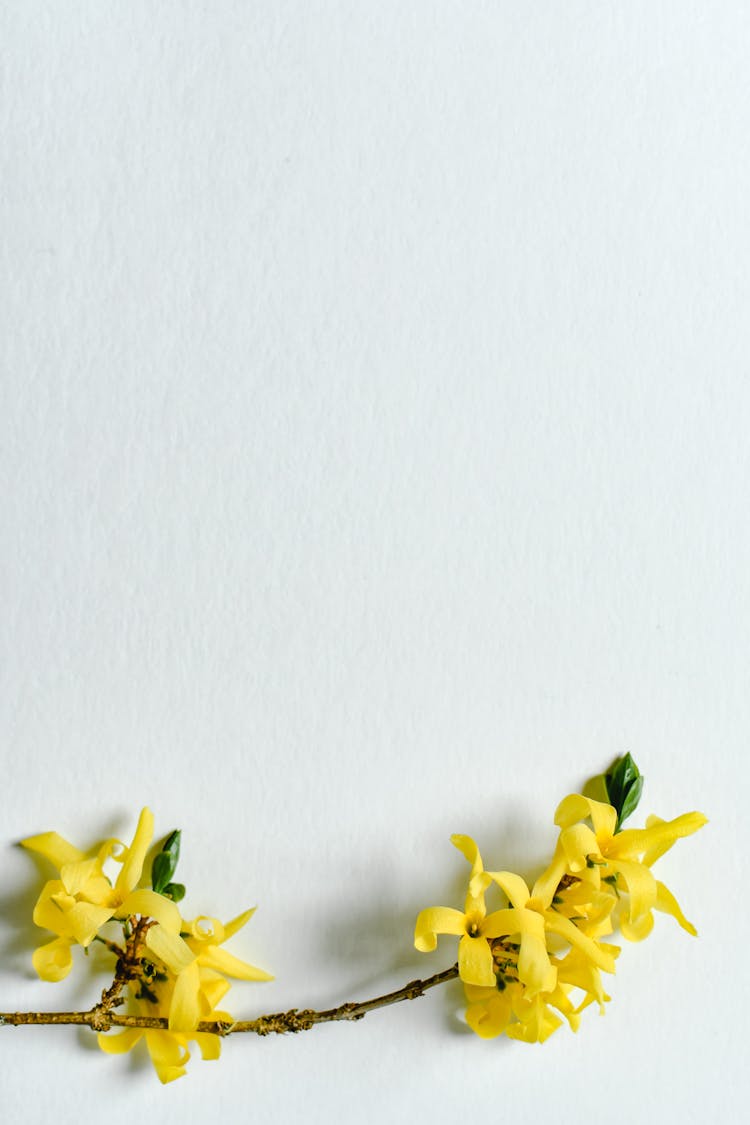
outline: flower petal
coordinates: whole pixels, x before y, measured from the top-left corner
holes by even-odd
[[[459,975],[462,981],[470,984],[490,986],[495,983],[495,977],[492,954],[489,944],[484,937],[474,937],[464,934],[459,943],[458,954]]]
[[[214,1034],[202,1032],[203,1033],[195,1033],[192,1037],[198,1046],[204,1061],[215,1061],[220,1057],[221,1049],[221,1037]]]
[[[140,880],[144,861],[153,836],[154,828],[154,820],[153,815],[147,807],[141,811],[135,834],[115,883],[115,890],[122,895],[127,894],[133,890]]]
[[[108,908],[84,902],[77,902],[66,912],[71,934],[78,943],[85,947],[89,945],[101,927],[112,917],[113,911]]]
[[[653,862],[671,848],[677,839],[691,835],[707,823],[707,818],[701,812],[689,812],[668,821],[652,818],[650,826],[644,829],[627,829],[617,835],[613,840],[607,854],[612,857],[632,858],[648,851],[654,857],[649,860]]]
[[[515,934],[521,932],[522,924],[521,917],[522,911],[510,907],[493,912],[484,919],[481,925],[481,935],[486,938],[493,938]]]
[[[257,908],[253,907],[248,909],[229,922],[224,925],[224,941],[228,940],[236,933],[245,926],[254,913]]]
[[[200,975],[198,963],[194,961],[179,973],[173,991],[169,1013],[169,1030],[177,1032],[190,1032],[196,1028],[201,1019],[200,992]]]
[[[105,1053],[114,1054],[120,1054],[125,1053],[132,1049],[144,1034],[144,1030],[140,1028],[126,1028],[118,1033],[112,1032],[98,1033],[97,1037],[98,1045]]]
[[[567,797],[558,805],[554,820],[555,824],[562,828],[567,828],[579,821],[590,818],[596,835],[599,839],[608,838],[614,835],[617,821],[617,812],[611,805],[596,801],[578,794],[572,794]]]
[[[420,912],[416,922],[414,943],[416,948],[423,952],[432,952],[436,947],[438,934],[462,935],[466,933],[465,914],[453,908],[439,907],[426,909]]]
[[[541,933],[524,932],[521,939],[518,961],[518,973],[520,981],[525,985],[526,996],[531,997],[542,991],[549,992],[555,988],[557,983],[557,969],[551,964],[545,942],[542,924]],[[541,916],[537,915],[542,922]]]
[[[55,832],[47,832],[26,838],[20,842],[22,847],[41,855],[51,861],[59,870],[63,865],[80,861],[86,858],[84,853]]]
[[[559,839],[553,858],[546,870],[535,881],[530,897],[538,899],[543,903],[545,907],[549,907],[556,892],[562,877],[567,871],[567,857]]]
[[[199,953],[199,960],[201,965],[241,980],[254,981],[269,981],[275,979],[272,975],[235,957],[219,946],[209,945]]]
[[[561,831],[560,840],[560,845],[565,854],[568,866],[571,872],[577,874],[586,868],[588,855],[598,856],[601,850],[599,840],[594,832],[586,824],[575,824]]]
[[[196,960],[196,955],[179,935],[169,931],[160,924],[156,924],[148,929],[145,940],[147,946],[153,954],[177,976]]]
[[[199,960],[201,990],[210,1011],[216,1008],[229,990],[231,986],[222,974],[201,964]]]
[[[563,937],[569,944],[583,953],[597,966],[607,972],[615,973],[615,964],[613,955],[589,937],[582,933],[574,923],[553,911],[547,911],[544,916],[544,923],[547,930]]]
[[[469,1004],[465,1014],[466,1022],[476,1034],[485,1039],[495,1038],[504,1032],[509,1024],[512,1017],[512,1007],[510,990],[506,988],[505,992],[498,992],[493,989],[492,994],[487,1000]]]
[[[686,919],[676,899],[664,884],[657,880],[657,895],[654,908],[662,912],[669,914],[675,918],[683,929],[693,936],[697,936],[697,931],[693,924]]]
[[[514,908],[523,909],[529,901],[530,896],[527,884],[519,875],[508,871],[500,872],[487,872],[490,877],[505,893]]]
[[[640,916],[650,910],[655,904],[657,891],[655,878],[649,868],[637,861],[618,859],[610,860],[609,867],[620,874],[626,884],[629,897],[629,914],[630,922],[634,923]]]
[[[43,980],[51,982],[58,982],[67,976],[72,966],[71,942],[67,938],[59,937],[35,950],[32,956],[32,962],[39,976]]]
[[[61,869],[61,881],[67,893],[74,896],[80,892],[94,875],[98,874],[98,863],[96,859],[88,859],[64,864]],[[107,891],[112,890],[107,883]]]
[[[648,910],[632,923],[628,918],[623,916],[620,920],[620,932],[625,939],[632,942],[638,942],[644,940],[653,931],[654,921],[652,910]]]
[[[127,895],[116,913],[119,918],[134,914],[152,918],[160,924],[164,929],[173,934],[179,934],[181,929],[182,921],[178,907],[173,901],[151,890],[143,889],[134,891]]]
[[[45,884],[35,905],[33,913],[33,921],[38,927],[47,929],[60,936],[72,936],[66,909],[58,900],[64,893],[62,882],[58,880],[50,880]],[[72,906],[75,900],[70,900],[67,906]],[[67,901],[69,896],[65,896],[63,901]]]
[[[160,1081],[166,1084],[184,1075],[186,1071],[186,1064],[189,1060],[190,1054],[182,1040],[169,1031],[157,1030],[147,1030],[145,1037],[150,1055]]]

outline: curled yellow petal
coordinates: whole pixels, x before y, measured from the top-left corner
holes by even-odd
[[[416,922],[414,943],[416,948],[423,952],[432,952],[436,947],[438,934],[462,935],[466,932],[465,915],[454,908],[440,907],[426,909],[420,912]]]
[[[143,1029],[135,1028],[126,1028],[119,1032],[98,1033],[97,1038],[98,1045],[105,1053],[114,1054],[121,1054],[130,1051],[142,1037],[144,1033]]]
[[[614,835],[617,822],[617,814],[615,809],[610,805],[590,799],[579,794],[572,794],[567,797],[558,805],[554,820],[555,824],[562,828],[568,828],[580,820],[591,819],[595,835],[599,838],[607,838]]]
[[[529,889],[525,881],[517,874],[507,871],[500,872],[487,872],[488,876],[503,890],[513,907],[521,910],[528,903],[530,896]]]
[[[68,938],[58,937],[51,942],[36,949],[32,956],[32,963],[40,978],[50,982],[59,982],[67,976],[72,966],[71,942]]]
[[[208,1061],[215,1061],[220,1057],[221,1049],[221,1037],[217,1035],[209,1033],[195,1033],[192,1037],[197,1044],[201,1053],[203,1060]]]
[[[621,876],[626,885],[629,896],[629,918],[631,923],[635,923],[639,917],[651,909],[655,904],[657,892],[656,881],[650,869],[637,861],[618,859],[610,861],[609,866]]]
[[[183,1039],[168,1031],[156,1030],[148,1030],[145,1036],[148,1048],[154,1067],[161,1082],[166,1084],[184,1075],[186,1071],[186,1065],[190,1057],[190,1053],[184,1043]]]

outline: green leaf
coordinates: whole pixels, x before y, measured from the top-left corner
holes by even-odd
[[[181,831],[176,829],[166,839],[161,850],[154,858],[152,866],[152,886],[155,893],[164,894],[173,877],[179,860]]]
[[[164,889],[162,893],[176,903],[181,901],[184,898],[186,890],[184,884],[174,883],[170,882]]]
[[[609,802],[615,809],[617,814],[617,822],[615,832],[619,831],[623,823],[635,810],[639,802],[642,792],[644,779],[631,755],[627,754],[616,760],[604,776],[605,785]]]

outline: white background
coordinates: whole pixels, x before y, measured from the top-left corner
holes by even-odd
[[[747,989],[744,870],[750,719],[749,359],[750,15],[744,3],[664,3],[230,2],[4,2],[0,7],[2,50],[2,785],[0,1010],[89,1004],[101,982],[39,983],[30,968],[31,910],[43,873],[13,842],[52,827],[85,846],[112,831],[129,840],[141,804],[155,809],[159,835],[182,826],[186,911],[227,917],[256,902],[260,910],[231,948],[277,973],[276,983],[235,987],[235,1016],[365,997],[453,963],[450,938],[429,958],[412,950],[413,918],[423,905],[461,904],[466,864],[448,843],[454,830],[475,834],[489,863],[535,874],[553,846],[555,803],[628,749],[647,777],[642,815],[703,809],[712,822],[659,865],[701,934],[697,943],[662,916],[647,944],[624,948],[605,1019],[590,1010],[577,1037],[563,1028],[543,1048],[478,1040],[460,1024],[460,989],[293,1038],[229,1040],[219,1064],[192,1063],[188,1077],[163,1089],[146,1062],[101,1055],[88,1032],[49,1028],[0,1031],[3,1119],[28,1120],[285,1121],[679,1121],[734,1120],[748,1092],[742,993]]]

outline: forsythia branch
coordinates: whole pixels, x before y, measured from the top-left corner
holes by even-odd
[[[320,1011],[309,1009],[292,1009],[286,1012],[264,1015],[253,1020],[232,1022],[202,1021],[195,1030],[225,1037],[231,1034],[250,1032],[258,1035],[279,1034],[307,1030],[317,1025],[337,1021],[356,1021],[363,1018],[368,1012],[403,1001],[421,997],[428,990],[458,977],[458,964],[422,980],[413,980],[397,990],[366,1001],[344,1003],[336,1008]],[[165,1018],[118,1014],[109,1010],[106,1004],[107,990],[104,995],[104,1001],[85,1012],[30,1012],[0,1013],[0,1025],[16,1026],[29,1025],[77,1025],[88,1026],[97,1031],[106,1031],[113,1027],[168,1030],[170,1022]]]

